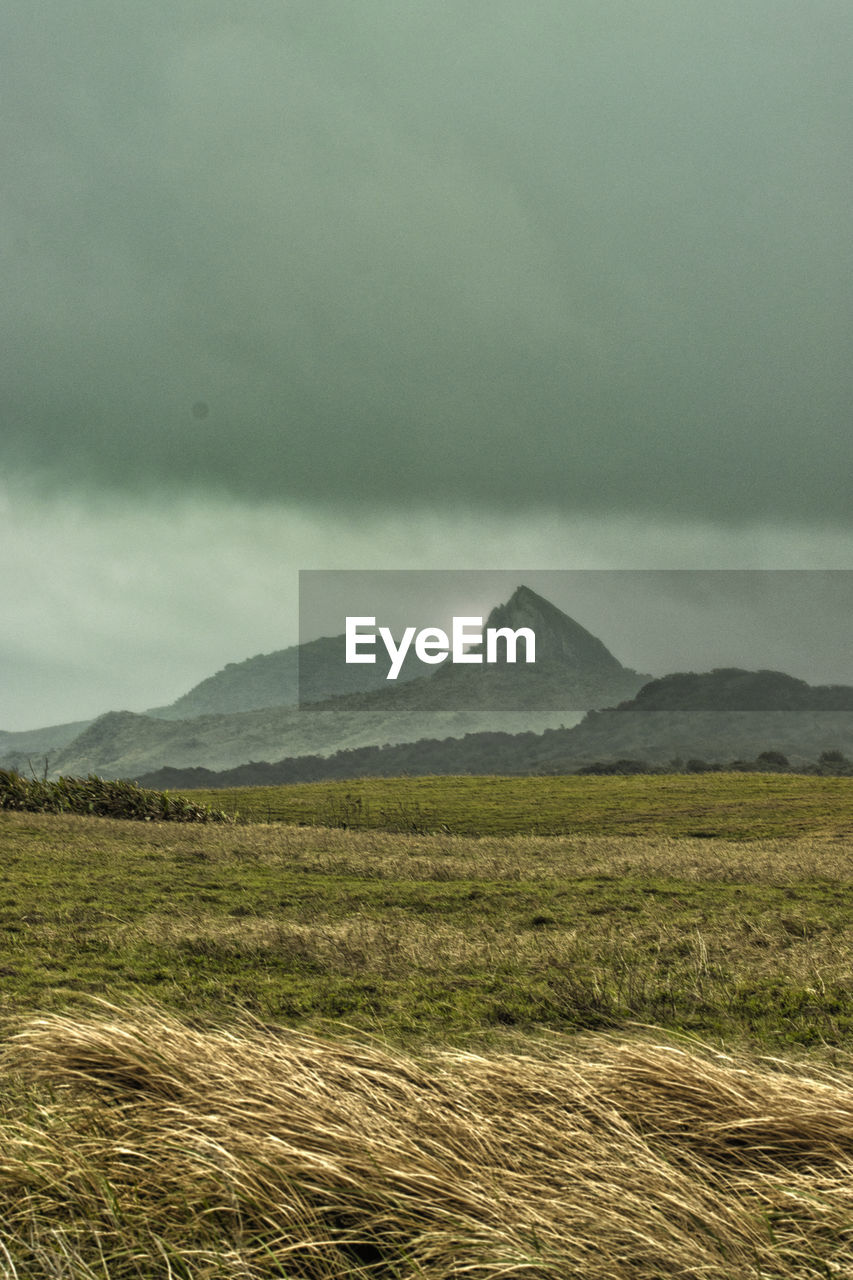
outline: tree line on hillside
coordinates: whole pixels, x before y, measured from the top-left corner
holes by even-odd
[[[853,762],[840,751],[832,749],[821,752],[817,761],[795,765],[791,763],[784,753],[772,749],[759,753],[754,760],[736,759],[727,763],[711,762],[693,756],[685,760],[676,758],[663,765],[653,764],[647,761],[628,758],[607,762],[595,762],[581,767],[574,771],[578,775],[601,774],[655,774],[680,773],[737,772],[793,773],[822,776],[853,776]]]
[[[543,735],[479,734],[460,739],[428,740],[397,746],[371,746],[341,751],[330,757],[312,755],[274,762],[251,762],[233,769],[218,772],[200,768],[175,769],[167,766],[140,779],[143,785],[165,789],[210,788],[267,785],[372,777],[497,774],[509,775],[548,774],[647,774],[721,772],[792,772],[822,776],[853,776],[853,762],[837,749],[824,750],[814,762],[792,764],[785,754],[772,748],[759,753],[754,759],[735,759],[727,762],[709,761],[696,757],[675,757],[663,763],[632,757],[597,761],[569,769],[543,761],[536,767],[519,767],[518,738],[528,739],[531,745],[539,739],[562,732],[556,729]],[[470,739],[477,739],[476,750],[472,751]]]
[[[841,685],[812,685],[786,673],[765,669],[754,671],[737,668],[717,668],[706,673],[684,672],[668,674],[645,684],[630,701],[620,704],[620,710],[656,711],[849,711],[853,710],[853,687]]]

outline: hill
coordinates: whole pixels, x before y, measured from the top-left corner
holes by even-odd
[[[29,773],[31,764],[35,769],[41,765],[45,756],[52,759],[66,746],[87,729],[93,723],[90,719],[23,731],[0,731],[0,767],[17,769]]]
[[[709,711],[853,711],[853,687],[839,685],[811,686],[804,681],[781,672],[768,670],[750,671],[738,668],[719,668],[707,673],[674,673],[649,682],[637,693],[636,697],[618,709],[628,711],[702,710]]]
[[[140,777],[163,767],[163,761],[182,769],[228,770],[248,762],[281,758],[283,751],[296,757],[311,754],[321,758],[335,751],[411,741],[424,735],[461,736],[496,722],[496,715],[463,711],[389,713],[379,709],[369,712],[338,707],[334,700],[309,708],[274,708],[225,716],[208,716],[182,721],[168,721],[129,712],[111,712],[95,721],[76,740],[50,758],[49,776],[98,774],[103,777]],[[525,713],[504,712],[499,721],[515,733],[529,725],[540,731],[554,722],[545,711]]]
[[[148,786],[171,787],[256,785],[353,777],[441,774],[532,774],[573,772],[591,764],[628,758],[658,767],[675,759],[727,763],[740,759],[750,761],[769,749],[784,755],[795,767],[815,762],[825,750],[839,750],[846,756],[853,755],[853,688],[846,686],[812,686],[781,673],[721,669],[713,672],[677,674],[650,682],[632,699],[612,708],[589,711],[579,723],[569,728],[548,727],[538,733],[481,732],[440,739],[435,737],[393,745],[343,750],[323,759],[317,754],[260,764],[245,764],[216,775],[197,770],[160,769],[141,779]]]
[[[682,672],[651,680],[622,665],[596,636],[524,585],[488,615],[486,627],[533,628],[537,638],[537,661],[474,666],[448,663],[418,678],[419,664],[409,663],[403,682],[386,681],[387,664],[346,666],[343,636],[328,637],[229,666],[157,714],[107,713],[58,746],[56,736],[73,725],[4,738],[27,738],[32,753],[49,744],[52,775],[97,773],[105,777],[130,776],[158,786],[221,785],[412,773],[556,773],[627,757],[660,767],[675,758],[727,763],[775,749],[797,765],[814,761],[827,749],[853,754],[853,687],[812,686],[783,672],[722,668],[706,673]],[[312,702],[200,714],[201,706],[233,707],[272,696],[297,699],[297,678]],[[26,768],[19,754],[0,758],[0,763]]]
[[[345,636],[319,638],[267,654],[260,654],[238,663],[228,663],[222,670],[207,678],[169,705],[150,709],[147,715],[170,720],[186,720],[201,716],[229,714],[285,706],[296,706],[301,701],[323,701],[330,697],[385,687],[390,662],[382,649],[377,652],[377,664],[345,664]],[[406,682],[422,674],[417,664],[410,660],[405,662],[397,679]]]
[[[445,665],[415,679],[420,663],[404,668],[407,680],[391,683],[384,678],[389,664],[347,666],[344,660],[344,636],[325,638],[228,667],[156,714],[112,712],[93,722],[51,758],[52,773],[140,777],[165,766],[219,771],[252,762],[307,755],[327,756],[337,751],[483,732],[518,733],[575,723],[589,707],[608,706],[636,693],[648,678],[622,665],[595,636],[543,598],[523,586],[490,613],[486,627],[534,627],[538,639],[536,664]],[[200,713],[202,706],[233,707],[272,696],[296,699],[298,674],[302,695],[317,699],[299,707],[280,703],[248,709]],[[329,690],[359,687],[359,691],[329,696]]]
[[[380,707],[402,711],[466,710],[481,712],[572,711],[611,705],[635,694],[650,677],[623,666],[597,637],[541,596],[525,586],[519,586],[507,602],[492,609],[483,630],[530,628],[536,636],[536,661],[532,664],[523,661],[476,665],[444,663],[430,675],[401,686],[388,685],[372,693],[355,694],[339,701],[341,708],[369,711]],[[470,654],[481,652],[481,646],[471,646]]]

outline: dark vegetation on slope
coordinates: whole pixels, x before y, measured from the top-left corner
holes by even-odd
[[[782,672],[767,670],[750,671],[738,668],[719,668],[705,673],[674,673],[651,681],[642,687],[631,701],[621,704],[619,710],[661,711],[665,710],[754,711],[853,711],[853,687],[841,685],[812,686],[804,681]]]
[[[768,748],[751,759],[739,759],[724,763],[691,756],[658,763],[632,756],[597,760],[575,768],[562,768],[559,756],[550,759],[545,753],[550,741],[569,731],[546,730],[544,734],[487,733],[466,735],[463,739],[425,739],[401,745],[343,750],[329,757],[314,755],[286,759],[275,763],[253,762],[220,772],[199,768],[163,768],[141,776],[141,784],[162,789],[225,788],[364,778],[390,778],[406,776],[501,775],[531,776],[569,774],[656,774],[718,772],[792,772],[822,776],[848,776],[853,774],[853,763],[840,749],[824,749],[815,760],[794,765],[784,753]]]
[[[145,785],[163,787],[218,787],[277,784],[347,778],[445,774],[561,774],[579,772],[623,773],[722,770],[786,770],[822,774],[846,774],[853,768],[847,755],[853,751],[853,688],[845,686],[813,686],[780,672],[752,672],[731,668],[699,674],[681,672],[646,684],[632,700],[587,715],[574,727],[515,733],[484,731],[458,737],[424,738],[402,743],[347,748],[330,755],[302,754],[275,761],[251,761],[220,772],[198,767],[165,767],[138,775]]]
[[[210,806],[142,787],[134,782],[126,780],[105,780],[93,775],[86,778],[63,778],[53,781],[33,777],[27,778],[13,771],[0,770],[0,809],[40,813],[67,813],[149,821],[204,822],[230,821],[226,815]]]

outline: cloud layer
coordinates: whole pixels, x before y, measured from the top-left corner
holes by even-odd
[[[166,702],[226,662],[295,642],[297,568],[850,567],[853,557],[849,486],[853,363],[849,360],[853,9],[847,0],[572,0],[286,0],[147,0],[141,7],[102,0],[6,0],[0,11],[0,103],[4,112],[0,302],[0,542],[0,728],[12,729]],[[593,623],[623,661],[656,672],[677,659],[665,631],[628,626],[617,605]]]
[[[695,3],[682,0],[547,0],[401,4],[394,0],[147,4],[141,9],[95,0],[9,0],[0,16],[7,140],[0,233],[6,283],[0,302],[0,329],[5,357],[0,458],[8,476],[32,477],[44,492],[179,494],[365,511],[424,508],[520,514],[532,510],[718,522],[850,523],[850,180],[852,8],[839,0]]]

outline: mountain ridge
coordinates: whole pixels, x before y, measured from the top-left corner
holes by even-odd
[[[576,722],[587,708],[607,706],[634,694],[648,678],[622,665],[598,638],[531,589],[520,586],[504,604],[493,607],[486,625],[538,627],[536,663],[454,664],[448,661],[425,674],[417,661],[405,669],[405,678],[387,682],[388,659],[377,645],[377,663],[348,666],[343,661],[345,636],[327,637],[227,666],[166,707],[151,713],[111,712],[88,724],[75,739],[54,753],[51,772],[98,772],[108,776],[137,775],[164,765],[221,769],[252,761],[318,753],[324,756],[345,748],[398,743],[424,737],[486,731],[534,731]],[[181,717],[180,713],[212,705],[229,706],[275,696],[276,704]],[[296,676],[309,700],[297,708],[279,700],[294,697]],[[269,694],[269,678],[279,681],[283,670],[288,679]]]
[[[489,613],[486,628],[533,626],[537,635],[537,664],[444,664],[423,676],[414,664],[400,683],[386,681],[387,663],[346,668],[343,660],[344,635],[307,642],[307,692],[322,695],[315,701],[177,718],[176,709],[198,707],[212,690],[228,702],[236,677],[242,698],[256,696],[271,671],[277,680],[282,664],[268,666],[253,694],[246,691],[267,658],[285,659],[293,678],[298,672],[299,646],[229,665],[175,701],[171,717],[115,710],[91,722],[77,722],[81,731],[51,753],[51,773],[99,773],[105,776],[149,776],[161,769],[203,769],[215,773],[252,766],[267,769],[304,760],[328,760],[337,754],[399,748],[395,757],[406,770],[465,771],[465,758],[498,762],[502,770],[581,767],[599,759],[639,756],[657,764],[677,756],[726,759],[773,748],[791,756],[813,758],[823,749],[853,750],[853,716],[838,714],[853,711],[853,687],[812,686],[783,672],[721,667],[705,673],[678,672],[652,679],[623,666],[597,637],[545,599],[523,585]],[[28,734],[31,753],[39,737],[73,725]],[[317,777],[342,764],[311,764]],[[352,693],[350,680],[364,684],[371,686]],[[548,742],[530,744],[535,735],[548,736]]]

